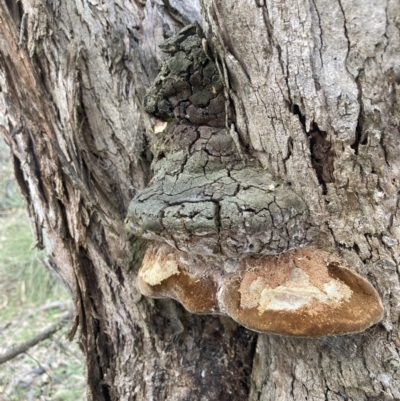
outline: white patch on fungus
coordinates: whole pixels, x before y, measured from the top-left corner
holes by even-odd
[[[340,281],[332,280],[331,281],[323,285],[323,290],[326,294],[330,302],[336,302],[345,301],[349,300],[352,294],[352,292],[350,288]]]
[[[144,268],[140,270],[139,275],[146,283],[152,286],[159,285],[164,280],[171,276],[179,273],[178,265],[175,260],[166,260],[162,265],[156,261],[151,265]]]
[[[247,288],[241,288],[241,306],[246,309],[257,307],[260,314],[268,310],[273,310],[277,311],[286,310],[296,310],[311,304],[314,300],[326,304],[336,304],[350,299],[352,292],[348,286],[336,280],[331,279],[329,282],[323,284],[320,288],[310,283],[310,278],[304,271],[299,268],[293,266],[288,279],[278,286],[272,288],[267,282],[265,278],[259,277],[252,281]]]

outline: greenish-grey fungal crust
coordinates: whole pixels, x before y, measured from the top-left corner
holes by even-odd
[[[244,326],[257,331],[296,336],[317,337],[362,331],[382,318],[384,309],[377,293],[368,282],[347,268],[339,261],[331,260],[330,254],[309,245],[315,244],[317,228],[312,224],[306,203],[286,184],[264,171],[258,162],[249,156],[239,142],[235,129],[234,112],[224,94],[229,92],[223,86],[216,64],[203,50],[204,38],[199,26],[193,23],[163,45],[167,57],[156,80],[145,96],[145,110],[159,120],[155,126],[152,147],[155,156],[153,166],[154,176],[150,184],[130,202],[126,227],[142,241],[149,238],[137,279],[137,285],[143,295],[157,298],[168,297],[178,300],[190,313],[227,314]]]
[[[314,243],[316,229],[310,224],[307,205],[288,185],[271,176],[255,161],[244,155],[244,150],[238,150],[226,126],[233,123],[232,116],[226,117],[226,111],[233,115],[227,104],[217,66],[204,52],[202,46],[203,35],[199,26],[194,24],[187,27],[176,36],[166,41],[161,50],[168,54],[153,85],[146,94],[144,102],[146,111],[159,119],[170,122],[165,130],[156,134],[153,146],[155,157],[153,168],[155,174],[151,184],[131,201],[128,214],[128,229],[136,235],[146,238],[165,242],[188,253],[238,258],[248,254],[275,255]]]
[[[203,36],[200,26],[195,23],[185,28],[177,35],[167,40],[160,48],[169,55],[163,63],[160,72],[151,88],[147,92],[144,101],[145,110],[150,114],[166,121],[171,117],[187,119],[194,124],[218,126],[224,126],[224,100],[222,92],[222,83],[215,64],[208,59],[202,48],[201,43]],[[199,111],[198,107],[203,108]]]
[[[303,200],[287,187],[273,179],[262,170],[254,167],[247,167],[239,171],[231,170],[222,167],[218,170],[214,169],[196,174],[183,168],[182,172],[174,176],[166,174],[159,177],[131,202],[129,209],[129,228],[135,233],[149,239],[160,239],[190,253],[211,254],[219,254],[235,257],[246,254],[278,254],[288,250],[301,247],[312,242],[314,231],[307,221],[308,215],[307,208]]]

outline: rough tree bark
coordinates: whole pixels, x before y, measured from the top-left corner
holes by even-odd
[[[399,264],[400,114],[400,4],[396,1],[315,0],[255,1],[203,0],[199,3],[180,0],[79,0],[62,2],[55,0],[0,0],[0,60],[1,128],[14,154],[15,172],[36,233],[38,247],[47,248],[47,266],[59,276],[70,290],[77,310],[71,338],[76,330],[86,358],[89,399],[98,401],[121,400],[400,400],[400,379],[398,310],[400,305]],[[383,322],[358,335],[319,339],[290,338],[251,332],[224,317],[191,315],[171,300],[151,300],[141,296],[134,283],[145,245],[143,241],[129,237],[123,225],[130,199],[151,180],[151,148],[155,121],[143,111],[143,96],[155,77],[163,56],[157,45],[194,20],[201,22],[210,48],[228,70],[230,99],[236,115],[236,128],[243,146],[272,174],[286,182],[306,201],[313,222],[320,227],[319,247],[336,252],[376,287],[385,305]]]

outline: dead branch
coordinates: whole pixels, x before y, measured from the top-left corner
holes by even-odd
[[[72,312],[68,312],[70,313],[65,314],[61,319],[51,326],[42,332],[23,343],[20,344],[12,348],[4,353],[0,355],[0,365],[14,358],[18,355],[25,352],[30,348],[34,346],[40,342],[48,338],[53,334],[58,331],[70,320],[72,316]]]
[[[28,312],[20,317],[15,319],[14,321],[8,322],[2,326],[0,326],[0,332],[6,329],[10,330],[10,328],[27,320],[39,313],[47,311],[53,309],[67,310],[72,309],[72,303],[69,299],[68,301],[55,301],[47,303],[34,310]]]

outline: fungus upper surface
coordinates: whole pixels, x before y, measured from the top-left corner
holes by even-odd
[[[162,50],[168,54],[156,80],[145,96],[144,106],[147,112],[159,120],[155,125],[152,143],[154,177],[147,188],[136,195],[129,205],[126,228],[134,234],[149,240],[146,254],[138,276],[138,287],[145,296],[173,298],[182,303],[185,308],[194,313],[219,313],[228,315],[244,326],[254,330],[288,335],[317,337],[326,335],[343,334],[361,331],[380,320],[382,316],[382,307],[378,294],[368,282],[339,262],[329,261],[329,254],[313,247],[319,229],[312,224],[306,202],[292,190],[291,186],[266,172],[260,165],[241,145],[239,136],[234,130],[234,114],[224,92],[223,81],[217,64],[202,48],[204,37],[198,24],[192,24],[164,43]]]
[[[198,25],[193,24],[165,43],[163,49],[168,55],[155,82],[145,96],[145,108],[148,113],[160,119],[166,120],[168,124],[158,124],[152,145],[155,160],[152,166],[155,174],[150,185],[131,201],[128,213],[128,230],[147,239],[154,239],[172,244],[181,250],[191,253],[240,257],[244,254],[277,254],[313,243],[317,229],[310,223],[307,205],[288,185],[265,172],[257,161],[249,157],[226,126],[233,122],[229,104],[225,98],[222,82],[216,63],[205,54],[202,47],[202,33]]]

